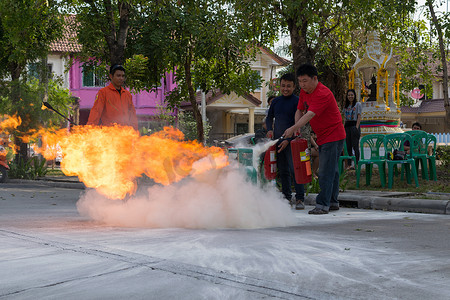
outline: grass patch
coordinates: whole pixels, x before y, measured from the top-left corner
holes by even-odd
[[[447,166],[437,166],[437,181],[428,180],[421,178],[421,170],[419,170],[419,187],[415,188],[414,178],[411,184],[406,183],[406,177],[402,182],[399,176],[394,177],[394,181],[392,189],[387,188],[387,183],[388,179],[386,173],[386,187],[382,188],[378,169],[373,169],[370,185],[366,186],[365,170],[361,170],[360,183],[360,187],[356,189],[356,174],[355,170],[351,170],[345,171],[347,175],[346,178],[348,181],[346,187],[349,190],[363,190],[386,191],[409,192],[422,193],[431,192],[450,193],[450,173]]]
[[[46,176],[67,176],[59,169],[48,169],[47,172]]]

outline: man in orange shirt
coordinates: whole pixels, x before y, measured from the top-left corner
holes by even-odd
[[[126,126],[131,126],[136,130],[138,130],[138,122],[135,108],[132,101],[132,97],[129,91],[126,90],[122,87],[125,80],[125,67],[116,64],[111,66],[109,75],[111,82],[109,85],[99,90],[96,96],[96,99],[94,105],[91,109],[87,125],[98,125],[109,126],[116,124]]]

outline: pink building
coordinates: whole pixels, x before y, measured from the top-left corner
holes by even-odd
[[[78,97],[79,99],[79,119],[80,125],[86,124],[88,119],[90,110],[93,106],[96,94],[101,88],[109,84],[109,82],[104,82],[100,79],[96,78],[95,72],[84,72],[82,62],[76,61],[71,67],[69,73],[69,88],[73,96]],[[149,92],[132,93],[133,102],[135,106],[140,126],[149,128],[149,122],[154,121],[154,116],[160,114],[159,107],[164,106],[165,93],[172,90],[175,86],[173,82],[173,75],[169,74],[166,80],[162,79],[161,84],[155,91]]]
[[[75,54],[81,51],[81,46],[76,39],[76,33],[72,31],[70,26],[67,26],[63,38],[51,44],[51,52],[48,56],[48,66],[50,71],[55,75],[63,79],[63,87],[68,88],[74,97],[77,97],[79,101],[79,124],[82,125],[86,124],[97,93],[102,88],[109,84],[109,82],[105,82],[99,74],[104,74],[104,70],[94,71],[95,72],[83,70],[83,63],[77,60],[70,66],[69,72],[66,72],[71,57]],[[161,85],[154,92],[143,92],[132,95],[139,122],[139,126],[148,128],[152,127],[152,123],[159,123],[155,116],[161,113],[159,108],[164,106],[165,93],[172,90],[175,86],[173,79],[173,75],[169,74],[165,80],[161,78]],[[74,16],[66,16],[67,24],[74,22]]]

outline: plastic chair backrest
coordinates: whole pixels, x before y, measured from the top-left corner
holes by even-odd
[[[427,154],[427,147],[426,143],[428,134],[424,131],[420,130],[415,130],[411,131],[404,132],[412,137],[411,151],[413,155],[418,154]]]
[[[426,146],[427,155],[430,156],[436,156],[436,151],[437,141],[436,136],[432,135],[433,134],[429,134],[427,135],[426,144],[425,148]],[[432,150],[431,155],[428,151],[430,145],[432,146],[431,149]]]
[[[414,135],[419,133],[419,134],[424,132],[426,131],[420,130],[411,130],[403,132],[406,133],[410,135],[410,136],[414,136]]]
[[[386,159],[389,159],[389,153],[393,153],[395,149],[396,150],[404,151],[404,145],[405,141],[408,141],[411,146],[412,142],[412,139],[410,135],[405,133],[392,133],[394,134],[389,134],[384,136],[383,144],[384,144],[385,149],[385,153]],[[412,157],[412,153],[410,150],[410,152],[406,154],[406,159],[411,159]]]
[[[368,134],[370,135],[363,136],[360,141],[360,152],[363,160],[364,159],[370,159],[368,160],[375,159],[383,159],[383,158],[380,153],[380,149],[382,145],[383,147],[383,142],[385,135],[381,134]],[[365,157],[365,153],[364,149],[366,145],[370,150],[369,154],[370,156],[369,157]]]
[[[249,148],[238,148],[237,151],[238,162],[245,166],[253,166],[253,149]]]

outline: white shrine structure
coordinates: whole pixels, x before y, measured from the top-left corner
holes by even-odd
[[[349,88],[356,91],[358,101],[360,101],[362,105],[361,135],[377,133],[387,134],[389,133],[404,132],[400,127],[400,118],[401,114],[400,107],[400,77],[392,53],[392,48],[390,54],[386,55],[382,52],[380,39],[377,32],[371,32],[368,37],[368,41],[365,54],[362,58],[357,57],[349,76]],[[377,87],[371,85],[374,80]]]

